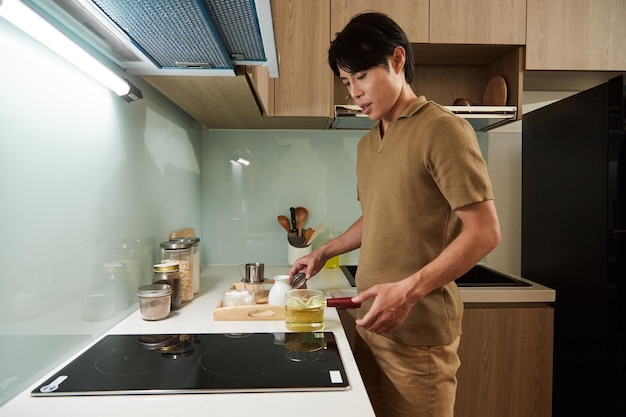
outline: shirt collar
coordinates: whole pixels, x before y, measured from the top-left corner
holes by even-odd
[[[403,118],[407,118],[412,116],[416,114],[420,109],[428,103],[428,100],[424,97],[426,96],[418,96],[403,112],[399,117],[399,119]]]

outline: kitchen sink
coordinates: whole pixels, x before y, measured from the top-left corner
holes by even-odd
[[[455,281],[459,287],[528,287],[532,285],[528,283],[481,265],[475,265],[472,269]],[[352,287],[356,287],[355,278],[357,269],[357,265],[343,265],[340,267]]]

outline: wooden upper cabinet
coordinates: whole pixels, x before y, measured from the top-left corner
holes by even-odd
[[[262,68],[249,70],[259,98],[265,108],[265,126],[287,120],[283,116],[304,118],[308,120],[333,117],[333,104],[351,104],[344,86],[334,76],[327,63],[327,56],[330,43],[354,15],[371,10],[387,14],[405,30],[412,45],[421,47],[416,53],[417,74],[421,84],[417,90],[419,94],[429,92],[427,97],[438,100],[443,104],[451,104],[456,97],[472,97],[477,103],[481,100],[484,87],[492,75],[505,75],[509,88],[509,105],[519,105],[519,92],[521,88],[519,45],[525,42],[525,0],[463,0],[461,5],[452,0],[272,0],[272,9],[280,75],[278,79],[268,79]],[[466,48],[459,44],[481,44],[490,48],[513,48],[509,50],[489,50],[489,56],[481,58],[484,49]],[[452,90],[450,80],[454,80],[459,87]],[[459,63],[459,55],[468,55],[466,59]],[[475,88],[468,89],[467,83]]]
[[[272,81],[274,94],[273,109],[267,108],[267,114],[271,116],[315,116],[332,117],[333,74],[327,63],[327,57],[330,40],[330,0],[273,0],[272,9],[276,44],[279,57],[279,78]]]
[[[562,70],[621,71],[626,70],[626,2],[622,0],[528,0],[527,10],[528,28],[526,56],[526,70]]]
[[[429,0],[331,0],[331,41],[335,38],[336,33],[342,30],[354,15],[364,12],[373,11],[384,13],[390,16],[407,34],[408,39],[412,43],[428,43],[429,18],[428,14]]]
[[[526,0],[462,0],[430,0],[430,43],[447,44],[485,44],[522,45],[526,43]]]
[[[265,125],[252,87],[250,78],[244,74],[239,74],[234,77],[210,76],[153,76],[145,75],[141,77],[171,100],[206,128],[225,129],[263,129]]]

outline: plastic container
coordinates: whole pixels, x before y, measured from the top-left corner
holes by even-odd
[[[138,287],[149,282],[143,283],[141,281],[141,250],[136,244],[129,240],[117,242],[112,244],[111,249],[111,262],[120,262],[124,264],[126,268],[126,272],[128,283],[128,298],[136,300],[136,292]]]
[[[100,321],[109,319],[114,315],[115,309],[113,294],[110,288],[100,287],[95,286],[89,289],[83,293],[82,298],[83,319],[87,321]]]
[[[177,310],[180,308],[182,301],[182,289],[181,280],[179,272],[179,264],[176,262],[168,262],[164,263],[153,265],[153,284],[167,284],[172,287],[171,304],[171,310]]]
[[[246,305],[255,305],[255,298],[254,294],[246,290],[231,290],[223,293],[222,303],[222,307],[234,307]]]
[[[170,312],[172,288],[167,284],[151,284],[139,288],[137,292],[139,299],[142,319],[150,321],[161,320],[167,317]]]
[[[172,261],[176,261],[179,265],[179,272],[181,280],[182,302],[190,302],[193,298],[193,261],[192,254],[193,242],[186,240],[174,240],[160,243],[161,251],[161,263]]]
[[[140,269],[140,277],[139,286],[150,284],[152,282],[153,266],[155,263],[155,254],[156,242],[154,238],[142,237],[138,237],[130,240],[139,251]],[[136,296],[136,291],[133,287],[133,296]]]
[[[120,262],[110,262],[102,264],[101,268],[101,285],[109,289],[113,298],[114,312],[118,312],[127,308],[129,304],[129,283],[125,264]]]

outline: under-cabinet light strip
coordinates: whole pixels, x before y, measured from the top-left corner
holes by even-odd
[[[123,78],[119,76],[79,46],[40,15],[20,1],[16,0],[0,0],[0,17],[4,18],[65,59],[106,86],[121,97],[128,96],[131,91],[131,85]]]

